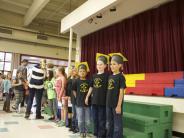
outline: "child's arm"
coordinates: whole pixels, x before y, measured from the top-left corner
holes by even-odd
[[[72,91],[75,98],[76,98],[76,91],[74,90]]]
[[[60,101],[64,93],[65,89],[65,83],[66,85],[65,80],[66,79],[62,78],[62,85],[59,95]]]
[[[77,80],[73,80],[72,83],[72,92],[75,98],[76,98],[77,94]]]
[[[16,80],[13,80],[12,87],[14,87],[22,85],[22,83],[18,82],[20,83],[16,83]]]
[[[124,89],[120,89],[119,98],[118,99],[118,103],[116,109],[115,109],[117,114],[121,114],[122,110],[121,112],[122,108],[122,104],[124,99],[123,100],[124,96]]]
[[[85,99],[85,104],[88,105],[88,100],[92,93],[93,88],[91,87],[90,87],[87,95]]]

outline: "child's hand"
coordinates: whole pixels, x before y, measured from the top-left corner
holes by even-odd
[[[85,104],[88,105],[88,97],[86,97],[85,100]]]
[[[62,102],[62,98],[60,97],[58,97],[58,101]]]
[[[71,97],[68,97],[68,101],[71,101]]]
[[[115,110],[116,112],[116,114],[121,114],[121,106],[117,106]]]

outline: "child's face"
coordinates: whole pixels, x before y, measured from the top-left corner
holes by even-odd
[[[87,74],[87,71],[84,69],[79,69],[79,75],[81,78],[85,78]]]
[[[56,70],[56,76],[57,78],[60,74],[59,70],[57,68]]]
[[[107,65],[102,62],[103,61],[98,60],[97,63],[97,67],[96,65],[98,72],[100,72],[104,71]]]
[[[122,66],[123,65],[116,63],[118,62],[112,61],[111,60],[111,64],[110,67],[112,72],[114,73],[119,72],[119,71]]]
[[[8,73],[7,76],[8,79],[11,79],[11,73]]]
[[[49,79],[49,72],[47,70],[47,76]]]
[[[22,77],[22,73],[20,71],[18,74],[18,78],[21,78]]]
[[[28,64],[28,62],[23,62],[23,64],[22,62],[23,66],[27,66]]]
[[[72,68],[72,76],[76,76],[77,75],[77,71],[75,67],[73,70]]]

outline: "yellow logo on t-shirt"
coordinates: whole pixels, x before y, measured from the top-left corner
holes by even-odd
[[[84,83],[80,84],[80,92],[88,92],[88,84],[87,83]]]
[[[99,78],[95,78],[94,81],[94,86],[95,88],[99,88],[102,87],[102,80]]]
[[[114,80],[113,79],[109,79],[108,84],[108,89],[110,90],[114,89]]]

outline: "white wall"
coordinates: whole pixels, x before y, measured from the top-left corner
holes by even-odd
[[[0,51],[5,51],[9,52],[18,53],[24,54],[41,56],[48,57],[63,59],[68,59],[68,47],[69,43],[68,38],[62,37],[58,37],[51,35],[53,36],[48,36],[48,40],[43,40],[37,39],[37,35],[35,32],[27,31],[28,30],[13,29],[9,28],[12,30],[12,34],[8,34],[0,33]],[[75,40],[73,41],[72,60],[75,60],[75,50],[76,44]]]
[[[8,52],[19,53],[23,54],[34,55],[48,57],[56,58],[61,59],[66,59],[67,61],[68,57],[68,49],[62,48],[55,48],[43,46],[38,45],[28,44],[16,42],[4,40],[0,40],[0,51],[4,51]],[[72,59],[73,61],[75,58],[75,56],[73,56]],[[74,51],[72,55],[75,55],[75,53]]]

